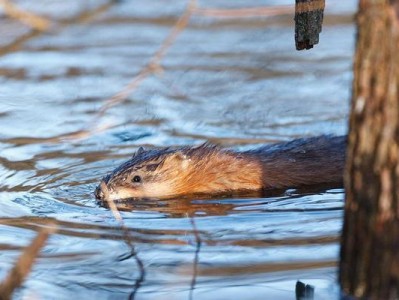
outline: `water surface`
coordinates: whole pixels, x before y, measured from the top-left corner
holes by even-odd
[[[0,279],[4,277],[22,250],[49,221],[57,222],[58,232],[52,235],[23,286],[15,295],[15,299],[68,299],[76,295],[86,299],[128,299],[140,274],[121,229],[109,210],[96,204],[92,193],[100,178],[129,157],[139,147],[194,145],[209,141],[224,147],[247,149],[260,144],[322,134],[342,134],[346,132],[354,38],[353,14],[356,7],[356,1],[329,3],[319,45],[310,51],[298,52],[294,50],[292,14],[269,17],[223,19],[195,16],[161,61],[163,72],[146,78],[127,100],[109,109],[100,118],[99,111],[109,97],[123,89],[151,58],[184,10],[186,2],[154,0],[150,2],[120,1],[109,4],[105,1],[51,1],[37,5],[27,1],[19,1],[20,6],[56,20],[54,27],[49,33],[36,33],[17,21],[7,18],[0,19],[0,189]],[[179,199],[123,206],[122,216],[145,270],[145,278],[135,295],[137,299],[188,299],[191,293],[192,299],[229,299],[233,297],[256,299],[293,299],[297,279],[315,286],[315,299],[329,299],[337,291],[336,280],[339,236],[342,223],[343,189],[320,189],[303,191],[289,190],[284,193],[264,198]],[[199,6],[230,8],[288,4],[293,1],[253,1],[200,1]],[[59,137],[90,128],[93,118],[101,130],[79,139],[66,140]],[[85,13],[99,7],[99,11],[86,18]]]

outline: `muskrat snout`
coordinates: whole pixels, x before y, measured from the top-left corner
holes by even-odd
[[[109,189],[103,179],[100,184],[96,188],[94,194],[97,200],[104,201],[105,199],[106,201],[109,196]]]
[[[95,190],[94,195],[97,200],[102,200],[100,201],[104,200],[104,194],[101,189],[100,185],[98,186],[97,186]]]

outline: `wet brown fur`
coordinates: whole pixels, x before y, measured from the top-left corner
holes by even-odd
[[[123,191],[123,196],[138,197],[154,197],[164,198],[189,194],[216,194],[241,191],[248,191],[289,188],[320,184],[341,184],[342,182],[346,143],[346,137],[322,136],[311,138],[294,140],[290,142],[264,146],[253,150],[240,152],[221,149],[211,145],[205,144],[198,147],[186,147],[174,149],[169,148],[149,150],[139,150],[131,159],[120,166],[103,179],[111,193],[116,190]],[[132,178],[138,174],[143,178],[143,182],[136,184],[132,183]],[[100,191],[97,187],[96,197],[101,200]]]

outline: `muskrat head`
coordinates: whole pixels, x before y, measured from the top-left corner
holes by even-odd
[[[146,150],[140,148],[131,159],[117,167],[114,171],[103,178],[100,184],[95,191],[95,197],[101,201],[111,201],[132,198],[164,198],[179,194],[179,179],[183,174],[190,160],[182,150],[165,149],[155,150]]]

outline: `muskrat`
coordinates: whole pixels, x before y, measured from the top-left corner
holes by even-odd
[[[237,151],[222,149],[206,143],[195,147],[168,148],[145,150],[141,148],[134,154],[132,158],[118,167],[111,173],[104,177],[95,191],[96,198],[101,201],[110,200],[119,200],[131,198],[158,198],[162,199],[193,194],[215,195],[249,191],[262,191],[272,189],[282,189],[321,184],[342,185],[344,164],[345,160],[346,136],[321,136],[317,137],[296,139],[292,141],[262,146],[253,150]]]

